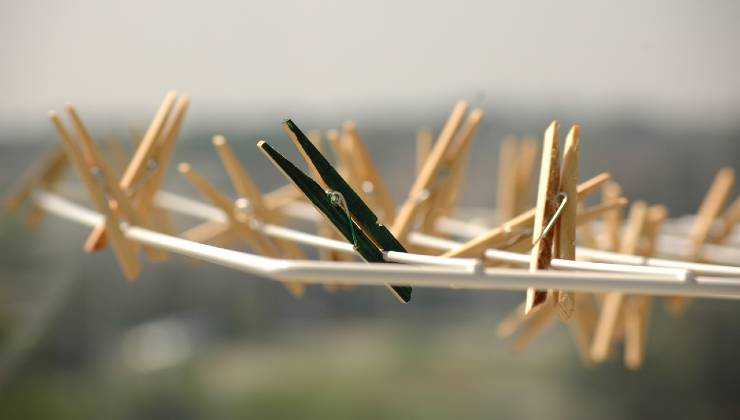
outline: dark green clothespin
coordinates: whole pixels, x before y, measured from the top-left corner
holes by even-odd
[[[336,227],[345,238],[352,243],[362,258],[369,262],[385,262],[382,251],[407,251],[386,227],[379,223],[375,214],[338,173],[307,137],[291,120],[286,120],[285,125],[296,145],[323,180],[328,188],[327,192],[315,181],[299,169],[264,141],[259,141],[257,145],[266,155],[309,199]],[[412,287],[390,286],[391,290],[403,302],[408,302],[411,297]]]

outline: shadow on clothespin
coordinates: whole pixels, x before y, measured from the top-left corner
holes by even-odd
[[[325,189],[284,157],[263,140],[259,141],[257,146],[280,171],[302,191],[312,203],[355,248],[365,261],[372,262],[386,262],[383,256],[383,251],[394,251],[407,252],[401,244],[386,227],[379,223],[375,214],[318,150],[307,137],[290,119],[284,123],[284,128],[308,164],[327,188]],[[411,297],[411,287],[389,286],[394,295],[402,302],[408,302]]]
[[[74,109],[71,105],[66,105],[79,139],[75,140],[65,127],[58,115],[54,112],[50,111],[50,118],[58,133],[68,157],[88,191],[94,204],[100,213],[105,216],[104,230],[110,236],[114,253],[125,277],[129,280],[137,278],[140,272],[140,263],[137,256],[137,247],[135,243],[127,239],[121,229],[121,219],[119,215],[124,216],[129,223],[137,223],[137,215],[131,208],[129,200],[111,177],[112,171],[100,154]],[[81,148],[78,142],[82,144]]]
[[[44,215],[43,211],[29,200],[32,194],[35,189],[54,190],[57,185],[64,175],[69,164],[63,145],[58,145],[48,152],[25,172],[15,185],[10,188],[10,192],[3,200],[3,206],[9,213],[16,213],[26,202],[30,202],[25,219],[27,226],[34,229],[41,221]]]
[[[141,215],[144,225],[151,228],[156,226],[158,230],[171,233],[168,216],[154,206],[154,197],[161,186],[186,114],[189,104],[189,98],[185,94],[178,98],[176,92],[172,91],[166,94],[149,127],[141,138],[134,154],[119,181],[119,187],[132,201]],[[105,230],[101,227],[96,227],[87,238],[86,249],[90,252],[101,250],[105,245]],[[167,256],[163,251],[150,248],[145,248],[150,259],[154,261],[166,260]]]
[[[199,231],[205,230],[209,226],[213,228],[212,237],[196,238],[192,230],[182,235],[190,240],[199,239],[205,241],[209,240],[214,236],[220,236],[227,230],[231,231],[246,241],[251,248],[264,255],[273,257],[288,256],[299,258],[303,256],[302,252],[295,244],[284,241],[273,241],[257,229],[258,217],[266,217],[268,221],[272,217],[264,206],[260,192],[244,168],[233,153],[224,136],[215,136],[213,142],[236,191],[241,197],[235,201],[220,192],[187,163],[178,164],[178,170],[204,197],[210,201],[224,213],[228,220],[222,230],[218,225],[210,222],[195,228]],[[283,285],[296,297],[301,297],[305,292],[305,286],[299,282],[287,281]]]

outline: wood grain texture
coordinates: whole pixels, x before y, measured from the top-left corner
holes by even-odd
[[[556,197],[558,193],[559,181],[559,123],[554,120],[547,129],[544,136],[542,159],[538,187],[537,202],[533,227],[533,236],[534,245],[531,252],[530,271],[535,271],[549,268],[553,250],[554,234],[553,230],[544,235],[542,235],[547,224],[552,218],[557,210],[558,204]],[[526,296],[525,314],[529,312],[536,306],[543,303],[547,297],[547,292],[528,288]]]

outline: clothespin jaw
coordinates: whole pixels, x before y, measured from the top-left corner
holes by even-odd
[[[357,194],[318,150],[308,138],[290,119],[283,124],[297,148],[301,151],[307,161],[316,168],[318,174],[328,188],[339,193],[343,196],[349,212],[354,221],[364,230],[383,251],[395,251],[406,252],[405,248],[387,228],[378,222],[378,218],[370,208]]]
[[[105,230],[110,236],[114,252],[126,278],[132,280],[139,276],[140,264],[136,254],[136,246],[131,241],[127,240],[120,227],[121,221],[116,212],[111,209],[108,198],[115,199],[117,193],[111,190],[105,178],[105,174],[101,173],[91,162],[86,160],[86,156],[66,129],[58,115],[52,111],[49,115],[64,145],[69,159],[77,170],[78,174],[90,193],[93,202],[101,213],[105,216]],[[101,182],[96,181],[94,173],[99,175]]]
[[[314,166],[330,190],[326,191],[315,181],[305,174],[263,140],[258,142],[257,146],[289,180],[297,186],[320,212],[324,214],[345,239],[354,245],[358,253],[368,262],[384,262],[382,244],[373,233],[385,228],[377,223],[377,218],[367,206],[356,194],[292,121],[288,120],[286,126],[294,136],[294,140],[299,148],[304,151],[306,157]],[[411,287],[389,287],[401,302],[408,302],[411,297]],[[398,249],[387,249],[406,251],[398,243]],[[372,236],[375,241],[371,240],[368,235]],[[362,221],[361,226],[357,221]]]

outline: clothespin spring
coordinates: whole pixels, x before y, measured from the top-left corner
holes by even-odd
[[[352,221],[350,212],[345,199],[343,195],[339,191],[331,190],[327,190],[326,192],[329,199],[332,204],[342,209],[345,213],[347,217],[350,229],[352,236],[353,246],[356,251],[358,247],[358,243],[354,227],[354,223]]]

